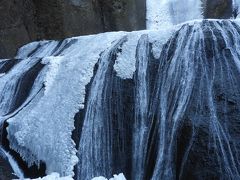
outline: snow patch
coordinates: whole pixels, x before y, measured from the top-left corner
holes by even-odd
[[[123,173],[118,174],[120,175],[114,175],[114,177],[109,179],[110,180],[126,180],[126,179]],[[98,177],[96,177],[91,180],[108,180],[108,179],[102,176]]]

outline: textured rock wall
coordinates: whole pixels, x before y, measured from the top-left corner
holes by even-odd
[[[1,58],[14,55],[15,51],[16,53],[16,48],[24,44],[29,42],[35,38],[34,30],[35,28],[34,24],[32,20],[34,11],[33,12],[32,4],[30,1],[26,0],[4,0],[0,2],[0,56]]]
[[[3,0],[0,4],[0,58],[13,57],[19,47],[33,40],[48,39],[60,39],[68,37],[75,36],[98,33],[102,32],[123,30],[126,31],[145,29],[145,0],[40,0]]]
[[[43,39],[60,39],[73,36],[92,34],[109,31],[117,31],[121,30],[126,31],[145,29],[146,5],[145,0],[1,0],[0,5],[0,58],[6,58],[13,57],[19,47],[31,41]],[[232,16],[232,0],[202,0],[203,4],[204,18],[228,18]]]
[[[227,19],[231,17],[232,17],[233,10],[232,9],[232,0],[203,0],[203,8],[204,16],[205,18],[216,19]]]

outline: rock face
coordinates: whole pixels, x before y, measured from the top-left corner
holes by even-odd
[[[215,19],[227,19],[231,17],[232,17],[233,10],[232,7],[232,0],[203,0],[204,17],[206,18]]]
[[[68,0],[9,0],[1,2],[0,7],[0,21],[1,25],[0,30],[0,58],[13,57],[19,47],[31,41],[43,39],[60,39],[68,37],[111,31],[117,31],[121,30],[128,31],[145,29],[145,0]]]
[[[62,39],[68,37],[111,31],[128,31],[145,29],[146,5],[146,0],[40,0],[6,0],[0,3],[0,58],[9,58],[14,56],[19,47],[31,41],[43,39]],[[203,9],[205,18],[228,18],[232,16],[232,0],[203,0]]]
[[[8,1],[2,1],[0,4],[0,24],[1,22],[0,31],[0,57],[6,57],[13,56],[15,53],[17,48],[22,45],[29,42],[34,39],[35,39],[34,34],[34,25],[32,19],[33,12],[31,6],[32,4],[27,1],[19,0],[21,1],[10,0]]]

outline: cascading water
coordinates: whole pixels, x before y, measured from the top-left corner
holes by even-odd
[[[112,156],[113,158],[113,143],[114,139],[113,128],[113,120],[111,117],[112,107],[108,105],[109,101],[108,97],[112,97],[111,96],[108,91],[108,83],[111,83],[111,68],[113,68],[113,64],[112,60],[114,55],[122,43],[126,41],[126,37],[125,37],[108,50],[104,51],[101,55],[98,67],[98,69],[91,85],[90,92],[87,103],[85,115],[83,122],[81,137],[79,145],[79,158],[78,175],[78,179],[90,179],[96,176],[104,175],[109,177],[111,176],[113,165]]]
[[[188,21],[196,19],[201,19],[203,18],[202,13],[201,0],[152,0],[148,0],[146,1],[147,5],[147,29],[162,29],[168,27],[166,26],[170,26],[182,23]]]
[[[233,37],[239,35],[240,29],[238,25],[229,21],[204,21],[183,25],[164,46],[159,59],[154,59],[150,52],[148,39],[146,34],[140,38],[136,53],[136,71],[134,77],[134,96],[131,102],[133,107],[132,112],[136,116],[126,115],[126,117],[132,117],[132,120],[119,119],[132,127],[132,146],[126,148],[126,152],[131,151],[132,173],[122,170],[127,175],[127,179],[230,179],[239,178],[238,145],[238,140],[233,140],[237,132],[232,131],[231,127],[239,127],[237,120],[232,122],[232,116],[238,119],[240,110],[237,104],[239,96],[238,76],[240,68],[239,63],[239,53],[234,49],[240,45]],[[108,169],[104,164],[112,162],[113,157],[117,156],[117,152],[107,150],[106,143],[101,137],[107,136],[112,137],[116,129],[112,128],[113,118],[110,122],[108,118],[112,113],[116,116],[115,111],[109,111],[113,107],[106,104],[113,99],[110,95],[114,92],[122,90],[112,88],[108,91],[108,96],[100,95],[100,98],[96,98],[97,94],[95,89],[97,84],[103,80],[98,74],[102,74],[102,77],[108,77],[109,73],[103,70],[100,64],[90,89],[90,99],[88,99],[88,108],[94,108],[90,115],[88,109],[83,122],[93,123],[85,129],[91,129],[95,133],[87,133],[84,143],[80,143],[80,171],[79,179],[87,179],[102,174],[108,177],[110,173],[115,173],[109,164]],[[94,126],[108,119],[109,125],[100,126],[111,128],[103,131]],[[89,103],[93,97],[101,102],[101,107],[96,102],[91,105]],[[95,114],[105,114],[107,118],[100,118]],[[99,89],[108,87],[109,80]],[[227,82],[231,90],[227,89],[223,82]],[[100,143],[93,144],[89,142],[96,142],[96,136]],[[109,158],[106,163],[101,157]],[[223,97],[228,97],[233,100],[229,101]],[[103,56],[109,58],[109,63],[113,57]],[[123,158],[129,159],[127,153]],[[100,165],[97,159],[103,160]],[[231,121],[234,125],[226,125]],[[90,150],[83,150],[86,146]],[[103,155],[107,152],[111,154]],[[199,160],[194,163],[194,159]],[[112,149],[110,144],[108,148]]]
[[[136,67],[136,71],[134,79],[135,81],[135,98],[134,96],[135,102],[134,104],[135,108],[134,118],[133,131],[133,145],[132,149],[133,153],[132,172],[132,179],[143,179],[144,177],[145,162],[146,156],[146,152],[147,148],[146,147],[147,139],[145,138],[147,135],[149,125],[149,121],[147,119],[149,107],[149,95],[150,97],[149,88],[149,74],[147,73],[150,50],[149,40],[147,35],[143,35],[139,40],[136,53],[136,60],[137,58]]]
[[[148,29],[160,29],[156,31],[122,32],[115,32],[67,39],[62,41],[47,41],[35,42],[25,46],[20,49],[15,59],[9,60],[0,60],[0,117],[3,152],[8,155],[13,167],[17,167],[14,161],[16,153],[30,167],[34,164],[44,167],[46,175],[56,172],[63,176],[72,176],[79,180],[90,180],[91,178],[103,176],[110,179],[114,173],[119,175],[122,171],[128,180],[191,179],[240,179],[240,108],[239,104],[240,100],[240,29],[238,20],[201,20],[182,23],[194,19],[202,19],[200,1],[187,0],[183,1],[165,0],[156,5],[158,1],[148,0]],[[20,170],[15,168],[19,176],[23,176]],[[36,176],[40,176],[40,172],[36,171]],[[235,6],[237,1],[232,1]]]

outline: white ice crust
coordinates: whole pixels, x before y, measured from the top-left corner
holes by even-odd
[[[45,65],[34,82],[32,89],[26,101],[16,110],[10,114],[6,115],[0,113],[0,122],[6,120],[9,124],[7,130],[11,148],[19,153],[29,166],[34,163],[39,164],[41,160],[46,163],[46,173],[49,174],[56,172],[63,176],[73,176],[73,167],[77,164],[78,160],[76,155],[77,151],[71,136],[74,129],[74,116],[79,110],[84,108],[85,94],[85,87],[90,81],[93,75],[94,67],[98,60],[102,52],[112,46],[114,42],[126,36],[128,40],[124,43],[121,50],[117,55],[114,68],[118,76],[124,79],[132,78],[135,71],[135,56],[136,48],[139,38],[143,34],[148,34],[149,40],[153,47],[152,52],[154,57],[158,60],[163,45],[179,27],[177,26],[173,26],[157,31],[153,30],[149,30],[134,32],[113,32],[94,35],[70,38],[65,40],[60,44],[56,41],[44,41],[31,43],[21,48],[17,54],[16,58],[22,59],[9,73],[0,77],[0,95],[8,88],[7,92],[9,93],[4,103],[11,102],[11,98],[14,93],[14,85],[21,76],[40,59],[40,62]],[[1,106],[0,102],[0,112],[8,111],[8,105]],[[59,50],[69,43],[72,44],[63,50]],[[29,53],[32,56],[28,57]],[[42,85],[45,88],[41,89]]]

